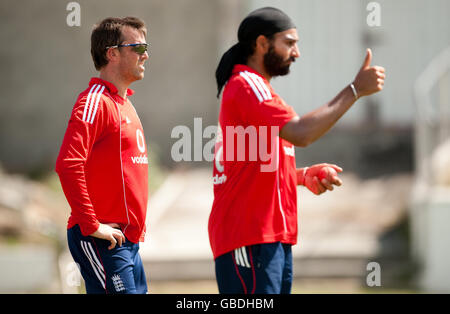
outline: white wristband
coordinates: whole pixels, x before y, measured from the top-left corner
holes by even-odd
[[[306,167],[304,168],[303,169],[303,180],[302,185],[305,186],[305,180],[307,171],[309,168],[310,167]]]
[[[350,86],[353,92],[355,99],[356,100],[358,99],[358,95],[355,87],[353,83],[351,83]]]

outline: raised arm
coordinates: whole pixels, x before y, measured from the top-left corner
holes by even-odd
[[[385,68],[378,66],[371,66],[372,56],[371,50],[367,49],[366,57],[362,66],[355,78],[353,83],[344,88],[341,92],[330,101],[317,109],[301,117],[296,117],[291,120],[281,129],[280,136],[296,146],[305,147],[314,142],[325,134],[351,107],[359,98],[373,94],[382,90],[383,88],[385,76]]]

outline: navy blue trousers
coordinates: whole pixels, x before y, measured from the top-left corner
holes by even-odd
[[[89,294],[143,294],[147,293],[147,283],[142,261],[138,252],[139,248],[139,244],[133,243],[127,239],[120,248],[117,244],[113,250],[107,250],[110,245],[110,241],[100,239],[89,236],[86,237],[81,234],[80,227],[77,225],[67,230],[68,243],[70,251],[74,260],[78,265],[86,286],[86,292]]]
[[[216,258],[215,263],[216,278],[220,294],[290,294],[291,290],[293,274],[291,245],[277,242],[260,244],[239,248],[220,256]]]

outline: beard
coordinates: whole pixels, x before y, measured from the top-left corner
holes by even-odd
[[[276,53],[273,45],[270,45],[268,52],[264,56],[263,60],[266,72],[272,77],[279,76],[283,76],[289,74],[290,70],[290,66],[292,62],[295,62],[295,58],[291,57],[286,60],[283,59],[283,57]]]

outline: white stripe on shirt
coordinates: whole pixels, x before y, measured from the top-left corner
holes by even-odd
[[[277,178],[276,182],[277,186],[277,191],[279,203],[280,212],[281,212],[283,220],[284,231],[287,232],[287,227],[285,214],[283,208],[281,199],[280,186],[280,175],[279,158],[280,154],[279,149],[280,144],[279,146],[280,141],[279,136],[276,137],[277,143],[277,147],[276,151],[277,157],[276,155],[277,161]]]
[[[266,84],[260,76],[254,73],[249,73],[251,72],[245,71],[254,79],[255,83],[260,83],[256,85],[259,86],[260,90],[264,91],[266,96],[267,96],[266,100],[269,99],[269,100],[273,98],[272,97],[271,93]]]
[[[86,116],[88,108],[89,107],[92,94],[93,91],[96,87],[97,89],[97,84],[94,84],[90,90],[87,97],[85,104],[82,120],[82,121],[86,121]]]
[[[244,72],[240,72],[240,74],[247,82],[251,87],[257,98],[258,98],[259,102],[261,102],[266,99],[262,96],[260,91],[259,90],[255,85],[251,78]]]
[[[97,86],[92,95],[91,96],[90,100],[88,104],[88,111],[86,119],[84,121],[88,122],[90,119],[92,113],[92,109],[95,101],[96,96],[98,91],[101,87],[101,85],[97,85]]]
[[[89,122],[92,124],[94,120],[98,107],[99,101],[103,92],[105,88],[105,86],[102,86],[102,88],[98,94],[97,93],[97,98],[95,103],[95,107],[91,118]]]

